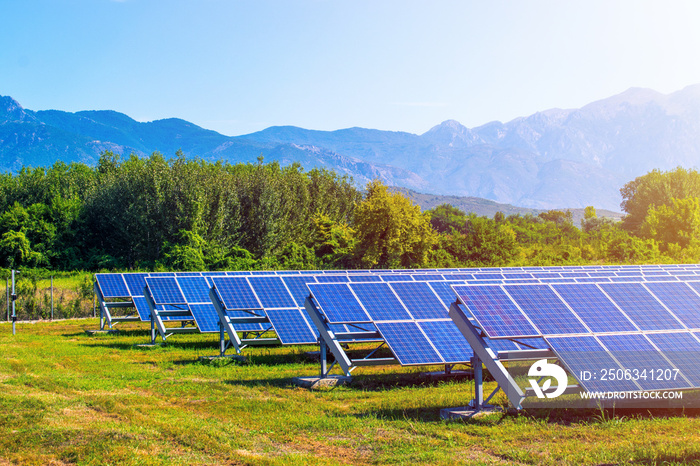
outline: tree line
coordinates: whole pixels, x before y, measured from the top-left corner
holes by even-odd
[[[453,267],[675,262],[696,262],[700,257],[700,173],[680,168],[667,172],[655,170],[626,184],[621,190],[625,215],[622,222],[597,217],[594,206],[588,207],[580,225],[575,225],[569,211],[552,210],[535,215],[496,215],[492,218],[469,214],[446,204],[424,212],[407,198],[375,180],[359,191],[349,178],[324,169],[304,170],[299,164],[283,167],[276,163],[233,164],[188,158],[179,152],[172,159],[156,153],[144,158],[104,152],[96,166],[58,162],[50,167],[24,168],[18,173],[0,174],[0,267],[59,270],[235,270]]]

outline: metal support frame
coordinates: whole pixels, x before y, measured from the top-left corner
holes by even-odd
[[[182,309],[172,310],[158,310],[146,286],[144,290],[144,295],[150,311],[151,321],[151,344],[155,344],[156,336],[155,329],[157,329],[164,343],[169,336],[176,334],[180,334],[199,333],[199,329],[195,326],[189,327],[185,326],[189,323],[194,324],[194,318],[188,306]],[[166,327],[163,317],[191,317],[186,321],[181,320],[175,321],[182,325],[179,327]]]
[[[244,311],[250,313],[250,317],[234,318],[230,318],[227,314],[223,304],[220,300],[216,292],[215,285],[209,290],[209,295],[213,305],[219,317],[220,356],[224,356],[227,349],[233,347],[238,355],[242,349],[248,346],[257,346],[281,343],[279,338],[263,338],[262,334],[272,329],[268,316],[260,316],[255,314],[251,311]],[[245,332],[244,335],[251,333],[257,334],[254,338],[240,338],[234,326],[235,323],[263,323],[270,324],[270,328],[259,332]],[[225,339],[228,334],[228,340]]]
[[[370,358],[374,353],[385,344],[379,332],[373,331],[341,332],[336,333],[331,330],[328,322],[318,309],[309,295],[305,301],[305,308],[312,321],[319,331],[319,337],[321,364],[321,376],[326,377],[337,363],[345,376],[350,376],[352,371],[357,367],[361,366],[382,365],[398,364],[398,360],[394,357],[388,358]],[[363,359],[350,359],[343,348],[341,341],[358,340],[358,342],[382,342]],[[327,364],[327,352],[329,348],[335,359],[335,361],[329,368]]]
[[[523,392],[500,361],[523,361],[556,358],[556,354],[548,349],[534,349],[501,351],[496,354],[485,342],[480,331],[460,308],[457,301],[450,306],[449,315],[470,344],[474,352],[472,363],[474,373],[475,391],[474,398],[469,404],[470,408],[477,411],[487,408],[494,408],[488,403],[499,390],[503,390],[513,407],[517,409],[522,409],[522,401],[527,397],[535,395],[534,390],[530,387]],[[483,394],[483,385],[482,362],[497,382],[497,387],[484,401]],[[568,385],[564,394],[577,393],[580,389],[579,385]]]
[[[95,282],[93,287],[94,291],[100,311],[100,330],[105,330],[105,324],[111,330],[114,324],[121,322],[141,322],[140,318],[135,313],[134,303],[130,301],[118,302],[109,302],[104,297],[97,282]],[[129,315],[121,317],[113,316],[111,314],[110,309],[115,308],[134,308],[134,312]]]

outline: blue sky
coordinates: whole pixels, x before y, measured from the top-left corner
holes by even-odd
[[[302,0],[298,1],[180,0],[28,0],[1,2],[0,55],[0,95],[10,95],[26,108],[67,110],[113,109],[143,122],[175,116],[228,135],[240,135],[275,125],[292,125],[325,131],[355,126],[422,133],[446,119],[454,119],[471,128],[494,120],[506,121],[553,107],[574,108],[637,86],[669,93],[700,82],[700,1],[518,1]]]

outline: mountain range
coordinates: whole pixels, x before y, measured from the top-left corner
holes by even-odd
[[[470,129],[453,120],[446,121],[421,134],[353,128],[330,131],[318,131],[289,126],[268,128],[248,135],[229,137],[179,119],[138,122],[116,111],[82,111],[73,113],[55,110],[33,111],[25,109],[11,97],[0,97],[0,171],[18,171],[23,166],[47,166],[58,160],[95,164],[101,151],[110,150],[122,154],[135,153],[142,156],[157,151],[169,156],[181,149],[187,155],[213,161],[253,162],[262,154],[265,161],[278,161],[284,165],[298,162],[307,169],[321,167],[352,176],[359,187],[375,177],[390,185],[438,195],[477,197],[534,209],[594,207],[617,211],[621,200],[619,190],[625,183],[655,168],[666,170],[680,166],[695,168],[700,160],[700,84],[669,94],[663,94],[648,89],[632,88],[618,95],[591,103],[579,109],[551,109],[505,123],[493,122]]]

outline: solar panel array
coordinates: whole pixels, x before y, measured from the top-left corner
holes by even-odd
[[[484,334],[491,338],[512,338],[543,337],[562,362],[588,391],[611,391],[699,388],[697,362],[700,355],[700,341],[697,337],[700,330],[700,282],[656,282],[543,284],[529,285],[455,285],[453,288],[461,303],[469,310]]]

